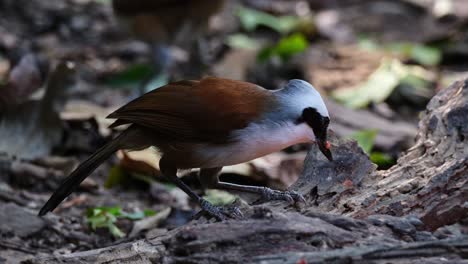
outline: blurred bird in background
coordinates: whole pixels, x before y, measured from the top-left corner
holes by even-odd
[[[191,65],[197,64],[193,60],[198,60],[201,69],[206,63],[206,51],[207,44],[203,41],[203,36],[206,32],[209,20],[213,15],[222,10],[225,0],[113,0],[112,4],[114,12],[120,23],[124,27],[137,38],[148,43],[151,47],[155,76],[165,76],[166,81],[168,79],[169,69],[173,61],[171,56],[170,47],[176,45],[190,52],[189,58],[192,59]],[[146,88],[144,88],[150,80],[147,80],[140,88],[141,93]],[[201,76],[184,76],[184,78],[198,78]]]

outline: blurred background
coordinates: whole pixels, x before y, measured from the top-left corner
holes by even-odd
[[[331,115],[331,129],[335,136],[355,139],[379,169],[386,169],[393,165],[400,154],[412,145],[416,133],[419,114],[434,94],[454,81],[468,76],[468,1],[456,0],[186,0],[0,0],[0,211],[12,213],[0,215],[0,260],[17,260],[31,255],[70,252],[94,248],[142,237],[147,229],[156,234],[186,223],[196,209],[182,192],[165,181],[159,174],[157,153],[151,149],[131,153],[120,152],[94,173],[47,221],[35,217],[35,213],[58,184],[77,164],[118,132],[106,128],[113,120],[105,120],[105,116],[131,99],[171,81],[216,76],[254,82],[268,89],[278,89],[290,79],[299,78],[311,82],[324,96]],[[302,144],[248,163],[224,168],[221,179],[237,183],[261,185],[284,189],[295,181],[301,172],[308,146]],[[184,172],[183,179],[216,204],[230,203],[235,197],[224,192],[201,190],[194,172]]]

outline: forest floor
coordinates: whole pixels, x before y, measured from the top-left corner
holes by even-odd
[[[433,1],[404,0],[354,1],[263,1],[257,0],[229,1],[224,11],[212,19],[206,36],[210,66],[200,67],[188,59],[194,48],[173,48],[175,62],[168,76],[152,76],[151,51],[145,43],[134,39],[119,26],[108,1],[75,0],[59,1],[4,0],[0,4],[0,175],[0,263],[103,262],[120,259],[114,251],[119,249],[121,261],[146,263],[152,261],[208,263],[223,259],[227,262],[318,263],[333,260],[370,260],[391,259],[391,263],[406,263],[423,259],[428,263],[468,263],[468,208],[468,146],[466,142],[468,107],[468,63],[467,1],[452,0],[449,7],[442,8]],[[333,146],[339,162],[331,166],[317,157],[315,146],[295,146],[250,162],[225,168],[220,178],[229,182],[298,190],[306,196],[307,204],[298,209],[283,203],[261,203],[252,197],[201,189],[195,171],[184,171],[182,179],[210,201],[222,205],[231,204],[237,197],[247,218],[217,223],[204,219],[192,220],[199,207],[159,174],[158,153],[151,149],[131,153],[120,152],[103,164],[53,213],[41,218],[35,215],[52,192],[77,164],[119,132],[106,128],[113,121],[104,119],[109,113],[138,95],[138,89],[149,77],[150,85],[157,86],[167,79],[193,78],[209,75],[245,80],[276,90],[292,77],[308,80],[325,95],[332,121]],[[295,17],[297,25],[283,32],[273,29],[287,16]],[[250,30],[243,19],[250,14],[260,26]],[[277,19],[266,23],[255,11],[273,14]]]

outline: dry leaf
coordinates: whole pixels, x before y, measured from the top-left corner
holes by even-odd
[[[119,151],[117,154],[120,160],[120,166],[128,172],[132,172],[145,175],[149,175],[160,176],[159,165],[159,161],[160,157],[158,153],[152,148],[148,148],[140,151]]]
[[[293,154],[287,154],[283,152],[276,152],[253,160],[248,162],[232,166],[223,167],[222,173],[233,173],[252,177],[262,182],[267,182],[270,187],[283,188],[287,187],[296,181],[302,170],[304,161],[306,154],[305,152],[301,152]]]

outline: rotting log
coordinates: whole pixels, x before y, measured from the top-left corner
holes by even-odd
[[[396,165],[386,171],[378,171],[361,149],[354,142],[335,139],[333,143],[335,162],[331,163],[324,160],[315,148],[311,150],[306,160],[304,173],[291,188],[304,194],[308,202],[307,206],[298,209],[281,202],[273,202],[242,208],[245,215],[244,219],[213,222],[201,219],[158,236],[105,248],[50,257],[31,259],[25,263],[256,263],[441,263],[468,263],[468,236],[461,231],[445,235],[445,240],[434,230],[447,225],[466,222],[468,210],[468,146],[466,142],[468,134],[468,80],[455,83],[435,96],[428,105],[419,124],[419,130],[415,145],[400,157]]]
[[[195,263],[326,263],[344,261],[361,263],[366,260],[373,261],[407,260],[412,259],[422,264],[443,257],[454,263],[468,257],[468,236],[462,236],[444,240],[437,240],[430,232],[419,230],[422,224],[417,218],[392,217],[387,215],[373,216],[364,220],[326,214],[317,214],[308,210],[302,213],[292,212],[272,212],[268,207],[256,206],[248,210],[248,216],[242,220],[231,220],[215,223],[195,223],[175,229],[161,236],[118,245],[106,248],[46,258],[30,260],[25,263]]]
[[[455,223],[468,217],[468,80],[457,82],[437,94],[429,103],[421,119],[415,145],[399,158],[396,165],[385,171],[376,171],[370,162],[352,142],[337,142],[338,147],[335,155],[337,162],[330,164],[325,162],[316,150],[312,150],[306,159],[304,174],[292,187],[307,195],[309,199],[314,201],[317,210],[360,218],[375,214],[387,214],[396,216],[413,215],[419,216],[429,230],[434,230],[442,226]],[[349,155],[350,152],[359,155]]]

